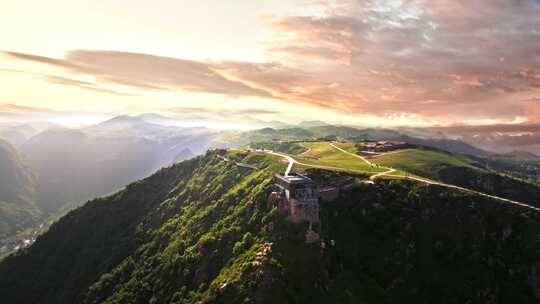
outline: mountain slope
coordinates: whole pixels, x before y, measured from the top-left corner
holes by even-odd
[[[133,180],[144,177],[154,170],[151,151],[156,148],[147,140],[130,137],[97,137],[79,130],[56,128],[42,132],[24,144],[21,149],[36,172],[38,179],[38,205],[46,213],[54,212],[66,205],[75,205],[98,195],[102,195],[120,188]]]
[[[236,153],[227,156],[239,162],[255,164],[265,170],[255,170],[235,165],[233,161],[225,162],[212,151],[204,155],[160,171],[151,177],[131,185],[117,194],[90,202],[71,212],[57,223],[31,247],[19,252],[0,263],[0,292],[7,303],[309,303],[529,303],[538,300],[540,277],[538,272],[540,245],[537,235],[540,228],[540,215],[532,211],[485,198],[433,186],[425,186],[403,181],[383,181],[373,185],[358,185],[355,189],[343,192],[335,202],[321,202],[322,237],[327,246],[305,244],[306,224],[294,225],[286,222],[276,209],[268,209],[267,199],[273,174],[286,166],[273,156]],[[308,171],[320,185],[329,182],[330,175]]]
[[[496,154],[489,157],[482,158],[478,160],[487,166],[496,170],[517,178],[540,186],[540,157],[527,152],[514,151],[514,152],[506,154]]]
[[[16,147],[20,147],[23,143],[33,136],[39,132],[39,131],[34,128],[30,125],[25,124],[19,125],[0,125],[0,139],[4,140],[8,142],[12,145]]]
[[[69,209],[89,199],[115,191],[134,181],[148,176],[160,168],[202,153],[213,135],[209,132],[202,130],[175,130],[173,135],[169,128],[140,122],[138,118],[120,117],[95,127],[82,129],[55,128],[44,131],[30,139],[20,149],[28,159],[38,178],[38,205],[46,213],[53,213],[61,209]]]
[[[35,180],[32,172],[27,166],[18,152],[15,148],[6,142],[0,140],[0,238],[3,238],[32,224],[39,214],[38,210],[34,204],[35,194]]]
[[[429,178],[450,184],[472,189],[485,193],[526,203],[535,206],[540,206],[538,199],[540,196],[540,188],[538,185],[514,178],[501,173],[497,170],[493,170],[500,161],[494,162],[488,167],[485,163],[488,158],[471,158],[467,156],[459,154],[454,154],[443,151],[427,148],[419,148],[378,156],[372,161],[379,165],[400,169],[420,176]]]

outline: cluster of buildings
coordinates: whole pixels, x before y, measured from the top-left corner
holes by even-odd
[[[405,142],[391,141],[367,141],[369,142],[361,143],[361,145],[360,143],[362,152],[375,153],[381,153],[388,152],[401,149],[409,148],[410,146],[411,145]]]

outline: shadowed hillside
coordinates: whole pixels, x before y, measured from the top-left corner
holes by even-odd
[[[24,161],[22,157],[15,148],[6,142],[0,140],[0,238],[3,238],[25,228],[34,223],[37,217],[40,213],[34,204],[35,196],[35,179],[33,173]]]
[[[243,167],[217,157],[216,152],[209,153],[160,171],[151,177],[131,185],[119,193],[92,201],[71,212],[57,223],[33,245],[0,263],[0,292],[8,303],[336,303],[528,303],[535,302],[540,277],[536,271],[540,249],[537,234],[540,228],[540,215],[529,209],[505,204],[487,198],[435,186],[427,186],[405,181],[381,181],[373,185],[361,184],[344,192],[333,202],[321,201],[322,239],[326,245],[305,243],[306,225],[288,223],[275,209],[269,209],[267,199],[273,174],[284,170],[285,165],[272,155],[236,153],[227,156],[238,162],[256,164],[259,170]],[[334,177],[317,173],[316,181],[324,184]]]

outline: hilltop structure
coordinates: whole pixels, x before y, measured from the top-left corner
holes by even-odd
[[[296,223],[306,222],[315,223],[319,223],[319,207],[317,190],[315,184],[309,177],[296,173],[292,173],[288,175],[276,175],[274,180],[275,182],[275,190],[279,191],[286,203],[283,207],[288,211],[290,221]]]
[[[274,188],[269,198],[269,204],[277,203],[279,209],[282,214],[286,215],[288,220],[297,224],[305,222],[309,222],[309,228],[306,234],[306,242],[311,243],[319,241],[319,234],[314,230],[320,230],[319,205],[319,196],[317,187],[313,181],[308,177],[297,173],[292,173],[285,175],[276,175],[274,178]]]
[[[363,153],[381,153],[393,151],[403,149],[409,148],[412,146],[405,142],[389,141],[371,141],[360,145]]]

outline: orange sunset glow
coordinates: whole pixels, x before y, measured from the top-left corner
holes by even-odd
[[[302,111],[308,119],[323,119],[334,122],[373,126],[525,123],[539,121],[540,93],[539,21],[540,5],[535,1],[360,1],[352,0],[267,2],[236,1],[232,3],[208,0],[194,4],[187,1],[160,1],[160,9],[152,8],[144,1],[133,1],[119,9],[123,2],[90,1],[74,6],[73,2],[60,0],[46,3],[8,2],[3,8],[0,31],[0,79],[4,85],[0,97],[2,103],[67,110],[121,113],[129,108],[139,112],[196,106],[202,110],[254,108],[253,116],[269,119],[294,117],[293,112]],[[51,4],[63,9],[46,10]]]

